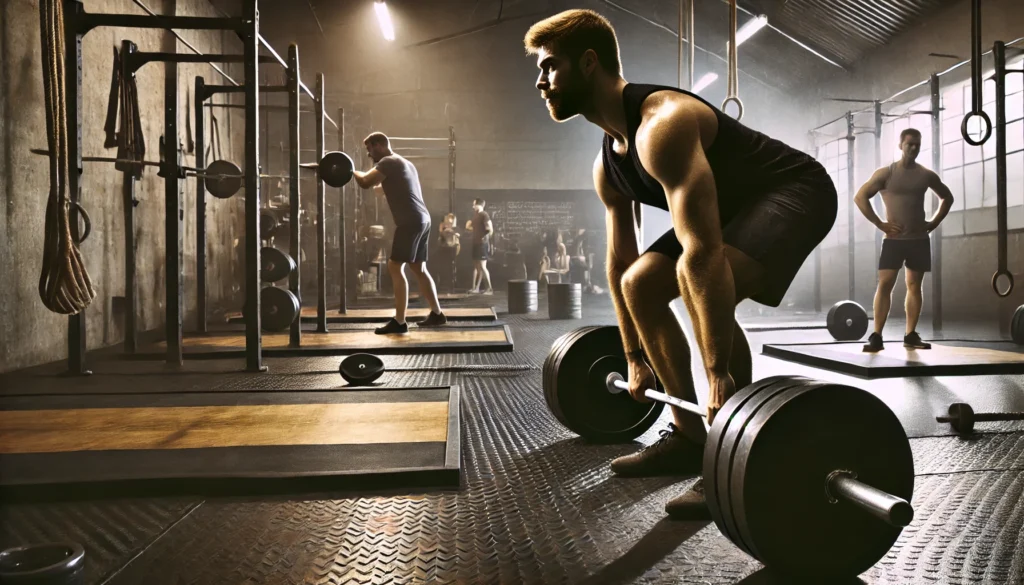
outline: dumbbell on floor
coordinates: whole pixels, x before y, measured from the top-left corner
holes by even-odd
[[[753,557],[784,574],[814,577],[826,581],[857,576],[883,558],[914,514],[910,502],[914,480],[913,458],[905,431],[893,412],[875,396],[861,389],[794,376],[777,376],[757,382],[740,390],[723,405],[709,431],[702,464],[705,493],[711,515],[722,534]],[[600,441],[629,440],[651,428],[668,402],[697,414],[704,414],[697,405],[679,401],[651,388],[644,393],[656,401],[641,404],[622,391],[627,368],[618,327],[587,327],[565,334],[554,343],[542,369],[545,399],[554,416],[571,430],[588,439]]]
[[[953,429],[962,435],[972,434],[975,422],[986,422],[1020,420],[1024,420],[1024,412],[988,413],[976,413],[970,405],[965,403],[954,403],[949,406],[947,415],[936,417],[937,422],[950,423]]]

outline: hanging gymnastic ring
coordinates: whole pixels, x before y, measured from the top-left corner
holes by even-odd
[[[742,119],[744,111],[743,103],[739,97],[740,96],[729,96],[723,101],[721,110],[722,109],[723,113],[727,113],[726,110],[726,106],[731,102],[736,104],[738,108],[738,112],[735,118],[738,121]]]
[[[973,146],[979,146],[984,144],[990,138],[992,131],[992,125],[991,120],[987,113],[981,110],[973,111],[965,115],[962,121],[961,128],[961,133],[964,141]],[[969,119],[976,116],[980,117],[983,121],[984,131],[980,140],[976,141],[971,137],[967,127]]]
[[[1004,268],[996,271],[992,278],[992,286],[995,293],[1000,297],[1004,298],[1010,295],[1014,288],[1014,279],[1011,272]],[[1000,292],[998,284],[998,280],[1000,276],[1005,276],[1008,280],[1009,284],[1005,292]]]

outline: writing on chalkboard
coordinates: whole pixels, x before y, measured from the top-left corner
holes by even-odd
[[[517,240],[528,234],[538,234],[546,230],[554,230],[567,231],[572,230],[576,224],[575,201],[545,201],[506,201],[497,205],[498,209],[494,210],[496,228],[507,238]]]

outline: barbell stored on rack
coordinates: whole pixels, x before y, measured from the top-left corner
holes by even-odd
[[[180,165],[170,167],[178,169],[179,176],[200,176],[205,178],[207,191],[218,198],[226,199],[237,193],[241,186],[241,171],[235,164],[225,160],[214,160],[205,169]],[[82,162],[99,162],[143,166],[159,167],[161,175],[165,172],[164,167],[168,165],[164,162],[126,159],[100,156],[82,156]],[[36,155],[50,156],[49,151],[34,148],[29,151]]]
[[[703,456],[703,483],[709,511],[720,531],[741,549],[780,573],[828,581],[855,576],[879,562],[913,518],[912,498],[914,478],[913,459],[907,435],[894,413],[878,398],[862,389],[795,376],[774,376],[748,385],[726,401],[710,428]],[[585,438],[602,441],[632,439],[651,428],[667,402],[702,415],[702,408],[651,389],[644,390],[653,403],[639,403],[623,390],[628,369],[618,327],[587,327],[567,333],[555,341],[543,367],[544,396],[555,418]]]
[[[229,198],[240,190],[245,176],[237,165],[227,160],[217,160],[212,162],[204,169],[180,165],[176,167],[187,176],[199,176],[205,178],[207,191],[219,198]],[[330,186],[337,188],[343,187],[351,180],[354,170],[354,163],[348,155],[339,151],[333,151],[325,154],[321,161],[314,163],[301,163],[299,168],[315,169],[320,179]],[[102,162],[159,167],[163,173],[165,162],[143,161],[97,156],[82,156],[82,162]],[[32,153],[47,156],[51,155],[48,151],[41,149],[29,149]],[[266,178],[287,178],[280,175],[261,175]]]

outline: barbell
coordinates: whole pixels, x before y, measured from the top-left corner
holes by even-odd
[[[242,186],[242,181],[245,177],[240,168],[232,162],[224,160],[217,160],[210,163],[205,169],[178,165],[176,168],[186,176],[205,177],[205,185],[208,192],[215,197],[224,199],[229,198],[238,192]],[[354,163],[348,155],[339,151],[333,151],[325,154],[318,163],[301,163],[299,168],[317,169],[318,177],[331,187],[342,188],[351,180],[354,170]],[[162,173],[166,163],[162,162],[144,161],[97,156],[82,156],[82,162],[103,162],[128,165],[152,166],[160,168]],[[50,156],[49,151],[41,149],[29,149],[34,154]],[[280,178],[280,175],[261,174],[260,178]]]
[[[709,430],[703,458],[703,479],[709,512],[723,535],[754,558],[784,574],[828,580],[854,577],[871,567],[884,556],[913,517],[912,498],[914,478],[913,458],[906,434],[895,414],[878,398],[862,389],[795,376],[774,376],[742,388],[723,405]],[[542,369],[545,400],[555,417],[577,434],[594,441],[631,440],[652,427],[667,403],[703,415],[700,407],[650,388],[643,393],[655,402],[641,403],[630,398],[624,379],[628,371],[618,327],[586,327],[565,334],[555,341]]]
[[[946,415],[936,417],[937,422],[949,423],[955,431],[962,435],[972,434],[975,422],[983,422],[1024,420],[1024,412],[983,413],[976,413],[970,405],[965,403],[953,403],[949,407]]]

